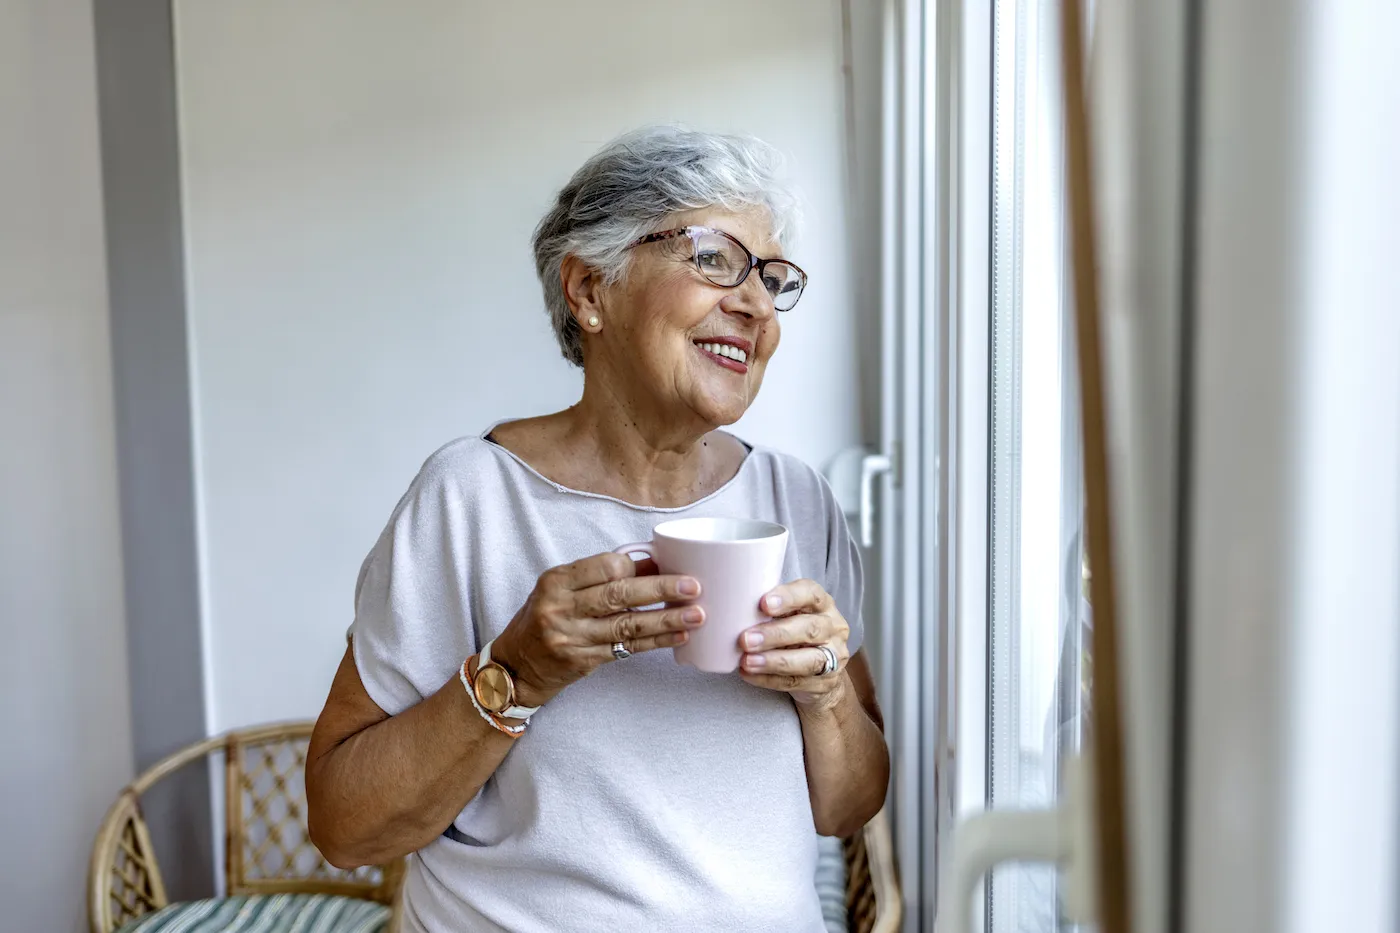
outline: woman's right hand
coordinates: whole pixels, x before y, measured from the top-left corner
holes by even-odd
[[[492,645],[492,657],[513,673],[518,704],[537,707],[613,658],[613,645],[620,643],[633,654],[685,644],[689,632],[704,623],[702,607],[688,604],[700,595],[700,585],[693,577],[655,573],[652,561],[637,563],[622,554],[607,552],[545,571],[522,607]],[[665,603],[667,608],[637,611],[639,607]]]

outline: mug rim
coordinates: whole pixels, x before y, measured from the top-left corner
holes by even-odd
[[[658,524],[653,528],[653,538],[665,537],[671,540],[695,544],[737,545],[766,543],[787,534],[790,530],[781,524],[761,519],[754,519],[714,516],[710,517],[693,517],[669,520]],[[688,523],[741,523],[766,527],[766,533],[759,535],[736,539],[722,540],[689,537],[668,533],[668,527]]]

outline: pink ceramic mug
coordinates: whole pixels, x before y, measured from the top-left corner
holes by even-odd
[[[742,653],[737,640],[744,631],[767,618],[758,610],[761,597],[779,584],[789,535],[785,526],[765,521],[722,518],[692,518],[666,521],[654,527],[652,541],[626,545],[615,550],[622,554],[643,553],[654,559],[661,573],[693,576],[701,585],[701,595],[695,602],[705,610],[705,624],[691,632],[688,643],[673,649],[676,663],[688,664],[706,672],[727,673],[737,670]]]

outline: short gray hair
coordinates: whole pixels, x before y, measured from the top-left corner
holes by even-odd
[[[799,201],[786,179],[784,158],[775,148],[755,138],[700,132],[676,126],[655,126],[633,131],[610,142],[577,170],[533,233],[533,251],[546,305],[563,357],[582,367],[582,331],[572,314],[559,277],[564,258],[571,253],[602,274],[605,283],[613,284],[623,279],[630,255],[628,247],[674,213],[707,208],[733,210],[766,209],[774,237],[787,254],[799,217]]]

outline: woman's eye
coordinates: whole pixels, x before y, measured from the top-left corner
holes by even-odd
[[[726,260],[722,253],[714,251],[703,251],[697,254],[697,260],[702,267],[715,269],[722,268],[726,265]]]

